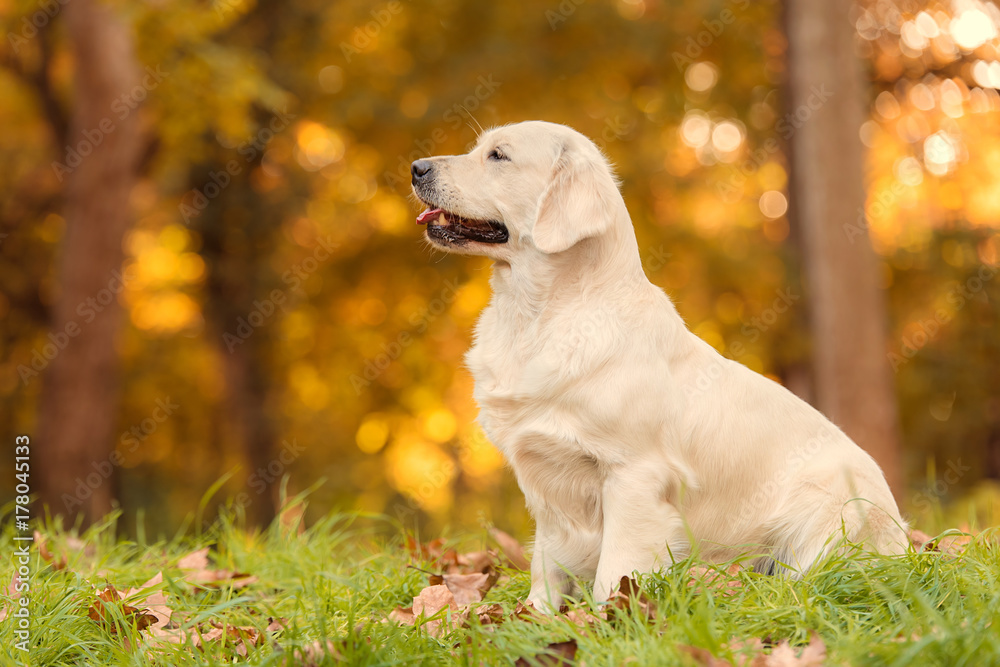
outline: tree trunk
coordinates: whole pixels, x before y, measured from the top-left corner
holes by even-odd
[[[59,291],[52,309],[52,335],[59,338],[66,333],[65,344],[46,369],[39,413],[38,445],[46,460],[38,468],[40,499],[55,513],[83,514],[88,523],[111,509],[113,464],[108,460],[116,443],[112,433],[116,422],[119,395],[118,354],[115,341],[122,315],[117,296],[122,288],[123,238],[131,222],[129,199],[141,150],[137,112],[132,108],[120,119],[122,106],[113,105],[125,95],[128,100],[141,81],[129,27],[112,10],[93,0],[73,0],[63,8],[75,63],[75,97],[69,140],[80,159],[68,158],[63,146],[59,147],[61,167],[55,167],[66,183],[66,229],[57,266]]]
[[[892,377],[886,355],[887,330],[885,300],[878,283],[878,263],[865,230],[864,153],[858,130],[867,117],[868,93],[860,61],[855,55],[854,28],[850,19],[851,0],[791,0],[787,4],[789,91],[793,132],[790,140],[796,171],[791,194],[796,202],[804,254],[803,266],[810,298],[815,386],[818,407],[879,462],[897,499],[902,491],[898,434],[898,417]]]

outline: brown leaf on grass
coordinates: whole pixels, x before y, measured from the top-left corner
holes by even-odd
[[[431,575],[430,580],[431,585],[445,585],[453,595],[456,603],[460,606],[466,605],[481,601],[497,580],[497,576],[495,572],[489,573],[457,574]]]
[[[338,652],[338,643],[333,640],[316,640],[311,643],[298,648],[294,652],[297,663],[301,667],[319,667],[328,656],[339,662],[345,659],[342,653]]]
[[[278,618],[268,617],[268,624],[265,629],[265,632],[272,633],[283,632],[287,627],[287,619],[279,617]]]
[[[520,658],[514,663],[516,667],[529,667],[532,665],[555,666],[568,664],[574,660],[577,652],[577,644],[575,640],[571,640],[563,642],[553,643],[549,645],[540,653],[535,655],[531,661],[524,657]]]
[[[957,556],[964,552],[973,539],[971,530],[968,524],[964,522],[953,534],[942,536],[939,541],[938,547],[942,552]]]
[[[407,535],[405,541],[405,547],[410,556],[411,560],[427,562],[435,566],[439,566],[443,567],[447,565],[447,559],[457,563],[457,554],[452,550],[444,551],[444,540],[440,537],[426,543],[418,543],[412,536]],[[454,558],[448,559],[446,555],[450,556],[454,555]]]
[[[502,551],[509,561],[510,565],[519,570],[526,570],[530,569],[530,564],[524,553],[523,547],[515,538],[503,531],[492,526],[489,530],[490,535],[498,544]]]
[[[51,565],[54,570],[64,570],[68,564],[70,552],[77,552],[89,557],[95,553],[95,547],[84,542],[73,536],[67,536],[59,540],[64,548],[58,548],[44,535],[36,530],[33,534],[34,542],[39,554],[43,560]]]
[[[937,540],[926,533],[916,529],[911,529],[909,535],[910,542],[916,552],[936,551],[952,556],[957,556],[961,554],[972,540],[972,536],[968,534],[962,534],[956,533],[943,536]],[[968,526],[964,525],[962,529],[962,533],[969,533]]]
[[[183,580],[194,585],[209,588],[215,588],[230,587],[234,589],[240,589],[258,581],[257,577],[246,573],[235,572],[227,569],[216,569],[210,568],[208,558],[209,548],[206,547],[190,553],[178,560],[178,566],[182,571]]]
[[[88,607],[88,617],[112,633],[117,634],[116,616],[109,607],[116,606],[120,608],[120,615],[126,619],[134,622],[138,630],[143,630],[150,626],[158,620],[156,616],[146,610],[141,610],[133,606],[125,604],[122,595],[109,583],[104,590],[97,592],[95,601]]]
[[[416,617],[429,618],[437,614],[443,609],[447,609],[459,615],[457,603],[454,596],[448,587],[443,585],[425,587],[413,600],[412,611]],[[448,618],[427,621],[424,625],[432,636],[440,636],[441,632],[452,629]]]
[[[247,657],[250,649],[263,643],[263,636],[255,627],[237,626],[211,621],[208,626],[201,624],[192,632],[188,633],[194,646],[204,650],[207,643],[220,643],[226,646],[232,646],[234,651],[241,657]]]
[[[23,597],[27,589],[20,590],[22,581],[16,569],[12,573],[11,581],[6,590],[7,595],[12,598],[11,605],[16,610],[16,605],[18,605],[21,597]],[[6,604],[0,610],[0,622],[4,621],[10,613]]]
[[[568,610],[563,616],[564,619],[581,628],[586,628],[594,626],[607,620],[605,612],[598,615],[593,614],[588,610],[581,608],[577,608]]]
[[[493,625],[502,623],[506,619],[506,615],[502,606],[498,602],[478,607],[475,611],[481,625]]]
[[[735,654],[733,662],[734,667],[751,667],[752,661],[760,657],[763,653],[765,646],[769,644],[769,638],[762,639],[754,637],[748,639],[732,638],[726,647],[731,652]]]
[[[457,565],[462,573],[469,573],[480,572],[485,573],[495,570],[494,566],[500,563],[499,555],[494,550],[486,550],[484,551],[470,552],[463,554],[458,554],[457,559]]]
[[[22,581],[16,569],[12,573],[11,581],[7,588],[7,594],[11,597],[19,598],[21,594],[18,590],[22,582]]]
[[[45,562],[50,564],[54,570],[58,571],[65,569],[68,563],[68,558],[63,552],[57,556],[52,554],[48,546],[48,539],[37,530],[34,533],[34,542],[40,556]]]
[[[796,651],[792,648],[787,640],[782,640],[770,655],[760,655],[752,662],[752,667],[823,667],[826,660],[826,650],[825,643],[815,633],[811,638],[810,642],[800,654],[796,655]]]
[[[647,618],[653,618],[656,612],[656,605],[641,590],[637,583],[628,576],[622,576],[620,582],[618,590],[611,594],[608,599],[609,607],[626,611],[633,609]]]
[[[178,567],[184,571],[194,571],[207,569],[208,565],[208,559],[209,547],[205,547],[188,554],[181,558],[178,562]]]
[[[148,607],[148,611],[158,619],[148,627],[154,636],[161,637],[169,624],[172,614],[172,610],[168,604],[165,593],[161,590],[149,594],[144,597],[144,602]],[[127,589],[122,598],[130,599],[139,595],[147,590],[162,584],[163,580],[162,572],[160,572],[138,587]]]
[[[406,608],[398,607],[389,613],[388,619],[402,625],[415,625],[417,619],[411,606]]]
[[[431,636],[439,637],[454,629],[466,623],[469,613],[468,604],[460,608],[456,602],[455,597],[446,585],[439,584],[426,587],[414,598],[412,606],[408,608],[398,607],[390,613],[387,620],[406,625],[415,625],[419,622]],[[438,618],[431,618],[439,614],[442,610],[446,611]]]
[[[305,506],[302,502],[292,503],[286,503],[279,510],[277,517],[282,534],[287,536],[296,535],[303,535],[305,532],[305,523],[304,518],[305,510]]]
[[[708,649],[686,645],[678,645],[679,650],[693,657],[698,664],[707,667],[733,667],[732,663],[714,656]]]
[[[784,640],[768,654],[763,652],[763,642],[759,639],[741,640],[733,639],[726,648],[731,652],[738,654],[732,662],[717,657],[708,649],[683,645],[679,646],[680,650],[692,656],[703,667],[822,667],[826,658],[826,648],[824,642],[817,635],[813,634],[809,644],[798,654],[790,645],[788,641]]]

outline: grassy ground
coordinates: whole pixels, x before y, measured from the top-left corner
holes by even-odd
[[[530,587],[527,573],[508,568],[457,564],[456,554],[498,547],[485,532],[458,536],[428,550],[406,548],[405,536],[378,519],[333,515],[301,531],[294,521],[277,522],[267,532],[246,532],[223,519],[204,535],[153,544],[116,541],[113,517],[77,538],[55,526],[41,529],[44,545],[35,542],[30,554],[30,639],[27,653],[16,647],[18,595],[12,595],[14,529],[8,520],[3,535],[0,664],[65,665],[181,665],[460,664],[477,665],[548,664],[545,649],[557,641],[574,650],[576,665],[716,665],[730,664],[941,665],[1000,665],[1000,551],[997,532],[986,531],[952,554],[931,550],[898,558],[834,557],[797,582],[723,567],[694,578],[693,560],[640,580],[643,598],[620,599],[610,613],[584,600],[576,611],[551,619],[524,612],[511,617]],[[449,562],[452,570],[487,569],[492,586],[467,617],[454,608],[445,623],[413,626],[384,620],[391,614],[400,619],[430,582],[428,573],[441,572]],[[781,662],[767,657],[782,639],[791,643],[785,657],[801,653],[814,635],[826,646],[826,661]],[[155,583],[120,603],[117,596],[152,579]]]

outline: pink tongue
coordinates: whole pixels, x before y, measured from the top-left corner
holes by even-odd
[[[417,216],[416,221],[417,224],[425,224],[436,219],[442,215],[445,212],[439,208],[434,209],[428,209]]]

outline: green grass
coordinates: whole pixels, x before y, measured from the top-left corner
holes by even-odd
[[[503,665],[539,654],[550,643],[573,639],[578,644],[577,660],[588,665],[701,665],[680,646],[703,647],[724,660],[736,657],[727,647],[733,638],[760,638],[776,645],[782,638],[803,647],[814,632],[828,645],[828,665],[1000,665],[1000,553],[996,532],[981,533],[958,558],[931,552],[888,558],[864,556],[830,558],[798,582],[742,571],[732,577],[741,584],[731,596],[690,583],[688,560],[661,574],[642,577],[640,586],[658,607],[651,620],[640,613],[615,612],[611,621],[582,628],[559,616],[553,620],[508,620],[495,626],[476,622],[437,639],[424,629],[381,622],[396,606],[407,607],[427,582],[427,574],[409,565],[434,570],[434,563],[411,561],[402,532],[383,519],[333,514],[300,533],[276,524],[264,532],[247,532],[225,518],[201,536],[148,544],[116,540],[114,516],[80,536],[93,549],[79,550],[67,546],[68,533],[54,524],[42,529],[57,560],[64,552],[67,565],[57,570],[34,548],[31,555],[31,640],[28,655],[15,648],[14,624],[9,617],[0,624],[0,664],[65,665],[282,665],[305,664],[410,665]],[[120,590],[139,585],[160,571],[174,617],[186,628],[207,627],[209,622],[260,630],[266,639],[240,656],[237,642],[209,642],[204,646],[152,642],[119,607],[111,606],[105,624],[87,617],[96,590],[110,583]],[[202,589],[186,584],[176,564],[180,557],[202,546],[212,546],[213,567],[254,574],[258,581],[243,588]],[[528,592],[528,573],[508,570],[482,604],[497,602],[510,612]],[[2,603],[10,610],[16,602],[6,587],[13,573],[12,547],[14,532],[9,520],[3,534]],[[463,552],[491,546],[485,530],[448,541]],[[304,661],[301,650],[320,640],[334,650],[329,656]],[[266,633],[269,618],[285,618],[285,630]],[[580,603],[596,613],[593,603]]]

